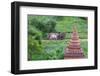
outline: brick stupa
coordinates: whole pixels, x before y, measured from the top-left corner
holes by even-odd
[[[84,58],[84,54],[82,49],[80,45],[80,41],[79,36],[75,25],[73,28],[73,30],[72,34],[71,39],[68,46],[65,50],[64,57],[64,59],[75,58]]]

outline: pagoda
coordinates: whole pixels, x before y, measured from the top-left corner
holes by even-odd
[[[79,36],[77,31],[76,26],[73,27],[73,31],[72,34],[71,39],[67,48],[65,48],[64,59],[75,58],[84,58],[84,55],[83,50],[80,45],[80,41]]]

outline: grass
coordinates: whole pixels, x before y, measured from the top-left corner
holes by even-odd
[[[78,35],[79,33],[79,38],[82,39],[87,39],[87,33],[80,33],[79,31]],[[72,32],[70,33],[66,33],[66,35],[65,39],[70,39],[71,37]]]
[[[65,39],[67,40],[42,40],[42,45],[44,49],[43,48],[43,53],[36,53],[38,54],[34,53],[32,56],[32,60],[51,60],[64,59],[64,53],[65,49],[68,45],[69,41],[69,39]],[[88,54],[87,55],[88,51],[88,47],[87,49],[88,45],[87,47],[88,43],[87,45],[87,39],[83,39],[79,40],[81,41],[81,46],[84,52],[86,58]]]
[[[87,24],[87,20],[84,20],[77,17],[64,17],[64,19],[58,22],[57,21],[56,30],[59,32],[72,32],[72,26],[75,25],[77,26],[78,32],[86,33],[85,32],[87,33],[87,28],[88,28]]]

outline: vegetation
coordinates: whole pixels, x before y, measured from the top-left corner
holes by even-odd
[[[88,52],[87,48],[88,50],[87,44],[88,46],[87,39],[87,27],[88,29],[87,22],[87,18],[83,17],[66,16],[38,16],[28,15],[28,60],[49,60],[64,59],[64,49],[66,48],[70,38],[71,38],[72,28],[73,25],[76,25],[78,30],[81,41],[81,46],[83,49],[86,57],[88,56]],[[47,34],[51,32],[66,32],[66,36],[64,40],[47,40]]]

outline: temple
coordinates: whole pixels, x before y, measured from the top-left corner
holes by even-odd
[[[73,30],[72,34],[71,39],[67,48],[65,48],[64,59],[73,58],[84,58],[84,55],[83,50],[80,45],[80,41],[79,36],[75,25],[73,28]]]

